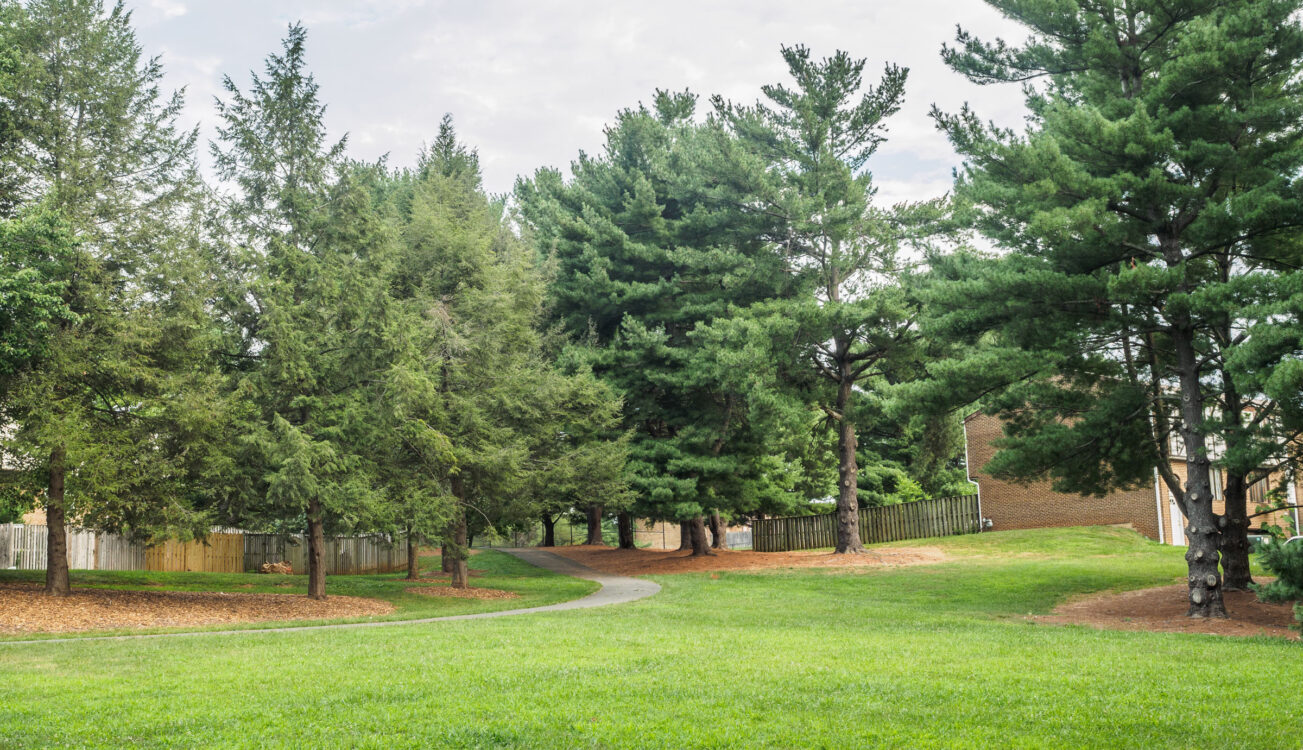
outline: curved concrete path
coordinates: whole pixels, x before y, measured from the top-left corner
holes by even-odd
[[[561,574],[597,582],[602,586],[598,591],[579,599],[536,607],[468,614],[414,619],[337,624],[207,631],[194,631],[137,635],[99,636],[0,641],[0,646],[105,640],[124,640],[249,634],[258,633],[286,633],[323,630],[356,629],[502,617],[542,612],[579,609],[631,602],[651,596],[660,590],[660,586],[652,581],[603,573],[551,552],[536,548],[498,548],[504,552],[532,565]]]

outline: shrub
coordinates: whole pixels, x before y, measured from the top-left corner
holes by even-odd
[[[1295,602],[1294,609],[1296,619],[1303,623],[1303,609],[1298,602],[1303,599],[1303,540],[1288,545],[1276,540],[1271,540],[1261,546],[1258,556],[1260,561],[1278,579],[1268,584],[1252,586],[1260,601],[1272,603]]]

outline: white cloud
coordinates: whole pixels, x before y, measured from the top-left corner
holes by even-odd
[[[155,11],[165,19],[177,18],[186,14],[188,10],[186,5],[178,0],[148,0],[148,6]]]
[[[890,123],[890,140],[870,164],[884,199],[917,199],[945,193],[957,157],[927,115],[932,103],[952,112],[968,100],[982,117],[1019,126],[1023,111],[1017,87],[976,87],[947,69],[939,59],[940,44],[953,38],[957,22],[986,38],[999,34],[1021,38],[1009,22],[980,0],[912,0],[908,3],[853,0],[754,0],[745,4],[668,0],[652,4],[595,0],[486,0],[475,4],[453,0],[283,0],[274,4],[248,0],[194,4],[186,14],[166,16],[165,8],[187,8],[175,0],[149,0],[151,10],[162,19],[141,27],[147,51],[165,48],[170,85],[190,84],[192,117],[212,121],[211,97],[223,72],[243,84],[268,52],[278,51],[285,24],[301,19],[309,28],[309,61],[329,105],[328,124],[335,137],[352,131],[355,155],[372,159],[389,152],[393,164],[411,164],[421,143],[432,139],[442,113],[452,112],[462,137],[480,151],[489,190],[509,191],[516,177],[545,165],[566,167],[580,150],[599,151],[603,127],[619,109],[649,100],[655,88],[684,89],[749,102],[759,97],[761,85],[786,79],[779,44],[805,43],[820,57],[842,48],[867,60],[865,80],[875,81],[888,60],[911,68],[904,108]]]

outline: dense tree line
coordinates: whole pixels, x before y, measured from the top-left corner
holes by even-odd
[[[857,517],[862,506],[967,492],[957,412],[981,407],[1006,419],[1006,437],[990,471],[1020,480],[1051,478],[1059,489],[1096,495],[1161,477],[1188,520],[1191,615],[1222,616],[1222,589],[1248,586],[1248,485],[1295,460],[1303,421],[1300,381],[1300,63],[1303,47],[1296,0],[1062,3],[988,0],[1029,32],[1024,44],[981,40],[962,30],[941,56],[957,73],[981,84],[1025,84],[1029,116],[1025,130],[998,129],[968,110],[933,115],[964,160],[952,195],[920,203],[881,205],[868,167],[905,95],[908,71],[890,64],[868,85],[864,62],[841,50],[821,60],[801,45],[781,49],[791,82],[766,85],[753,105],[665,90],[615,115],[601,151],[521,179],[510,197],[485,194],[476,153],[444,118],[410,169],[357,161],[326,136],[324,103],[307,66],[305,31],[297,25],[247,84],[224,78],[210,185],[200,177],[197,135],[177,122],[182,100],[159,91],[160,61],[143,56],[124,8],[91,0],[0,0],[0,413],[5,508],[40,502],[51,524],[49,592],[68,592],[62,528],[70,522],[150,539],[201,534],[214,522],[308,534],[311,596],[325,596],[323,541],[329,533],[384,530],[407,540],[413,576],[420,541],[438,542],[454,585],[466,585],[466,551],[473,537],[543,524],[546,540],[561,515],[586,518],[591,544],[614,515],[620,547],[633,547],[634,518],[679,522],[693,555],[723,546],[729,522],[835,507],[839,553],[862,552]],[[1213,513],[1212,467],[1225,475],[1226,512]],[[1174,439],[1185,456],[1184,478],[1171,469]]]
[[[204,185],[197,168],[196,134],[177,125],[182,98],[160,93],[161,63],[143,56],[125,10],[90,0],[3,3],[3,195],[0,380],[6,495],[43,504],[50,532],[47,590],[67,594],[66,524],[118,531],[147,540],[202,535],[215,523],[308,534],[309,595],[325,596],[323,549],[327,533],[383,530],[407,537],[412,562],[419,539],[441,539],[455,586],[465,586],[469,529],[503,530],[537,516],[543,506],[625,498],[623,437],[617,428],[620,398],[583,368],[563,366],[545,319],[545,270],[504,204],[484,195],[475,153],[460,143],[447,119],[412,171],[350,160],[344,142],[328,143],[319,91],[306,66],[305,31],[296,25],[245,88],[226,77],[212,156],[217,183]]]

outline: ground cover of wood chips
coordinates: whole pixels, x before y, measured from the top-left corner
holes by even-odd
[[[1298,639],[1300,633],[1292,628],[1296,623],[1291,604],[1271,604],[1260,602],[1253,592],[1227,591],[1224,596],[1229,615],[1228,619],[1193,619],[1186,616],[1188,587],[1184,584],[1173,585],[1116,593],[1095,594],[1074,598],[1055,608],[1052,614],[1037,616],[1031,619],[1046,624],[1078,624],[1103,629],[1191,633],[1237,636],[1264,635]]]
[[[643,549],[626,550],[594,545],[553,547],[549,550],[599,571],[621,575],[646,575],[737,570],[758,570],[774,568],[867,567],[897,567],[944,562],[949,557],[937,547],[905,547],[875,548],[864,554],[837,555],[825,550],[807,550],[783,552],[759,552],[748,550],[716,550],[713,555],[692,557],[690,552]]]
[[[487,600],[498,599],[513,599],[520,598],[518,593],[497,589],[472,587],[460,588],[453,588],[449,586],[428,585],[422,586],[418,585],[406,588],[405,592],[424,596]]]
[[[0,634],[59,633],[126,628],[186,627],[270,621],[313,620],[388,614],[396,609],[391,603],[369,598],[332,595],[322,601],[311,600],[306,595],[246,593],[117,590],[75,587],[68,597],[47,597],[38,583],[0,582]]]

